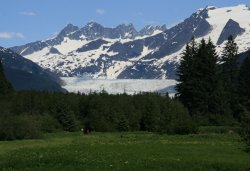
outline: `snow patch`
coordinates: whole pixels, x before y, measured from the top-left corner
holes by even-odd
[[[137,57],[130,59],[128,60],[131,61],[138,61],[150,53],[154,51],[153,49],[149,49],[148,47],[144,46],[143,49],[144,50],[140,53],[142,54]]]
[[[112,66],[109,67],[106,71],[107,79],[116,79],[120,73],[124,71],[127,67],[132,65],[132,63],[127,61],[128,62],[124,61],[115,61]]]
[[[42,59],[43,61],[43,56],[47,56],[45,55],[48,54],[50,52],[50,48],[46,47],[47,48],[44,48],[41,50],[25,56],[26,58],[34,62],[39,63]]]
[[[239,24],[241,28],[245,29],[245,31],[242,35],[238,36],[235,40],[239,46],[239,52],[242,52],[247,50],[248,45],[246,44],[250,42],[250,35],[249,37],[250,31],[250,19],[249,21],[250,16],[250,12],[249,8],[245,5],[240,5],[232,7],[218,8],[213,10],[209,10],[208,12],[209,18],[207,18],[207,20],[213,28],[212,32],[205,37],[206,39],[209,37],[211,38],[213,42],[217,42],[218,39],[222,31],[229,19],[231,19],[239,23]],[[219,51],[223,50],[221,48],[217,48],[218,52]],[[223,46],[224,45],[220,46],[223,47]]]
[[[65,37],[62,43],[59,45],[54,46],[54,48],[58,49],[62,54],[66,54],[75,50],[76,50],[86,44],[90,42],[85,39],[79,40],[74,40],[70,39],[67,37]]]

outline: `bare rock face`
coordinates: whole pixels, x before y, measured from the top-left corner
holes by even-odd
[[[240,35],[245,32],[245,29],[241,28],[239,24],[240,23],[238,23],[235,21],[231,19],[229,19],[223,30],[220,35],[219,40],[218,38],[217,45],[223,44],[222,43],[227,40],[230,35],[234,36],[232,37],[235,38],[239,35]]]
[[[207,39],[210,37],[213,42],[217,43],[217,50],[221,50],[221,45],[227,40],[229,35],[233,35],[239,47],[239,52],[243,52],[247,50],[250,43],[250,39],[248,35],[250,31],[250,11],[248,7],[240,4],[239,6],[220,8],[209,6],[199,10],[183,21],[169,28],[164,25],[155,26],[151,25],[146,26],[138,32],[132,24],[121,24],[113,28],[106,27],[93,21],[86,24],[82,28],[69,24],[55,37],[47,40],[35,42],[20,46],[10,48],[17,53],[37,63],[42,67],[51,71],[59,76],[69,77],[70,76],[86,76],[92,78],[125,79],[176,79],[175,74],[179,64],[181,55],[186,44],[193,37],[199,39],[203,38]]]

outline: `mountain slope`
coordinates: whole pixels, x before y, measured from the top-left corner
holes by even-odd
[[[2,62],[4,70],[6,77],[12,85],[13,86],[15,90],[28,90],[49,91],[65,91],[65,90],[61,88],[59,79],[51,73],[43,69],[36,64],[31,61],[26,59],[10,50],[0,47],[0,59]]]
[[[0,95],[7,94],[13,90],[12,86],[11,85],[8,80],[7,80],[5,76],[3,67],[1,61],[0,62]]]
[[[194,36],[200,41],[202,37],[206,39],[210,37],[215,44],[216,42],[218,52],[220,53],[228,36],[232,34],[239,46],[239,52],[244,52],[250,47],[250,9],[245,5],[237,5],[239,6],[220,8],[209,6],[199,10],[186,19],[182,22],[170,28],[166,28],[166,26],[147,26],[140,31],[136,31],[132,24],[126,25],[120,25],[114,28],[107,28],[95,22],[91,22],[82,28],[68,24],[55,38],[44,41],[40,41],[21,46],[11,48],[12,50],[37,63],[41,66],[61,76],[87,76],[91,78],[127,79],[174,79],[176,70],[180,60],[180,56],[186,43]]]

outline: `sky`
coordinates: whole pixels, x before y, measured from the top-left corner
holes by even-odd
[[[82,27],[90,21],[95,21],[107,27],[114,27],[120,24],[124,24],[133,23],[136,29],[139,30],[146,25],[160,25],[165,24],[170,27],[183,20],[199,9],[211,5],[219,7],[232,6],[240,4],[247,4],[250,8],[250,0],[0,0],[0,46],[5,47],[10,47],[24,44],[39,40],[44,40],[54,36],[63,29],[66,25],[70,23],[77,26]]]

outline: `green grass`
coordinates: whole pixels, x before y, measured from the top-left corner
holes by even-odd
[[[6,142],[0,142],[0,169],[5,170],[25,170],[34,171],[38,170],[43,171],[55,170],[64,171],[72,170],[97,171],[106,171],[119,170],[128,171],[132,170],[137,171],[141,170],[146,171],[160,170],[164,171],[181,170],[179,171],[192,170],[199,170],[204,171],[209,170],[226,170],[224,171],[250,170],[250,154],[244,152],[244,145],[237,134],[213,134],[187,135],[175,136],[154,134],[152,133],[139,132],[137,133],[95,133],[88,135],[84,135],[80,133],[61,133],[49,134],[40,140],[29,140]]]

